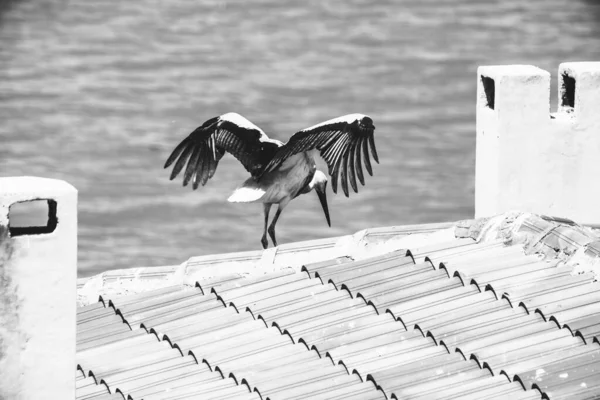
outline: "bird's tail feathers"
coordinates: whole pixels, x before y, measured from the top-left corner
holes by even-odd
[[[240,187],[233,192],[227,201],[230,202],[238,202],[242,203],[247,202],[254,202],[260,200],[264,196],[266,192],[262,189],[258,188],[244,187]]]

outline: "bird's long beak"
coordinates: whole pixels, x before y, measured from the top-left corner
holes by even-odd
[[[315,190],[317,193],[323,209],[329,227],[331,227],[330,216],[329,214],[327,201],[326,196],[326,189],[327,183],[325,183],[321,189],[320,185],[319,187],[315,187]]]

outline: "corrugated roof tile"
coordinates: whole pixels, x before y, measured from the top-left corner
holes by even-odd
[[[479,258],[491,251],[503,251],[505,248],[505,244],[503,239],[496,239],[482,242],[471,241],[471,243],[466,243],[465,245],[452,247],[435,251],[431,251],[426,254],[424,261],[430,262],[434,266],[437,268],[442,262],[459,259],[463,259],[467,260]]]
[[[573,319],[569,320],[562,325],[570,330],[572,334],[581,336],[586,343],[590,343],[597,342],[600,337],[600,312],[598,309],[598,304],[590,304],[585,307],[587,309],[586,313],[582,313],[584,307],[568,310],[572,312],[569,316]],[[555,313],[552,317],[556,317],[557,323],[561,326],[558,318],[562,316]],[[573,316],[577,311],[577,317]]]
[[[422,233],[432,233],[440,230],[452,228],[456,225],[456,222],[437,222],[435,223],[429,223],[405,225],[382,227],[370,228],[366,230],[366,236],[389,236],[408,235]]]
[[[458,249],[470,246],[476,245],[476,243],[473,239],[469,238],[463,238],[450,241],[438,243],[433,244],[415,248],[412,248],[407,251],[407,255],[411,256],[415,263],[420,263],[425,262],[425,258],[430,255],[436,253],[440,253],[447,250],[454,251],[460,251],[454,249]]]
[[[367,378],[372,380],[389,391],[395,386],[399,386],[410,385],[415,379],[404,379],[413,374],[419,374],[424,380],[428,376],[437,376],[449,371],[454,372],[459,371],[463,368],[469,368],[472,366],[479,368],[475,362],[465,362],[464,358],[460,354],[455,352],[449,353],[445,351],[441,352],[425,360],[407,360],[398,364],[385,369],[380,369],[369,374]],[[439,347],[435,347],[441,350]]]
[[[122,318],[113,313],[113,319],[108,323],[104,325],[91,327],[85,330],[77,331],[77,344],[80,348],[84,344],[90,342],[94,342],[100,339],[105,336],[109,336],[118,335],[130,331],[129,325],[123,323]]]
[[[337,264],[325,266],[319,269],[311,268],[314,277],[319,277],[322,282],[326,283],[330,280],[334,281],[338,280],[347,279],[357,276],[362,276],[366,275],[370,272],[376,272],[380,270],[407,265],[413,265],[412,258],[405,256],[405,251],[403,250],[386,255],[359,261],[337,265]]]
[[[99,310],[105,308],[103,303],[101,302],[96,302],[85,306],[77,307],[77,323],[80,323],[80,321],[86,318],[90,312]]]
[[[167,335],[170,341],[181,341],[208,332],[217,324],[220,329],[231,327],[235,330],[247,329],[246,326],[261,326],[255,322],[251,315],[238,314],[236,310],[232,308],[225,308],[221,306],[199,310],[198,314],[181,316],[180,318],[165,322],[161,320],[156,320],[156,325],[151,324],[151,320],[147,322],[147,327],[149,332],[155,333],[157,337],[162,338]],[[206,323],[210,320],[216,320],[209,325]],[[214,301],[213,306],[218,303]],[[244,327],[240,326],[245,323]]]
[[[147,334],[144,330],[129,331],[129,336],[113,343],[78,353],[78,361],[81,366],[82,371],[86,371],[98,381],[104,384],[103,388],[109,387],[121,393],[128,398],[137,399],[149,396],[166,399],[172,398],[170,388],[175,387],[180,388],[192,386],[191,391],[194,395],[203,393],[211,398],[240,398],[257,399],[256,394],[251,394],[246,387],[238,387],[233,380],[223,381],[220,374],[211,372],[205,364],[200,364],[191,356],[182,357],[180,352],[173,348],[166,342],[159,342],[154,335]],[[116,354],[106,353],[106,349],[112,349]],[[87,398],[80,390],[81,399]]]
[[[209,377],[214,376],[206,366],[197,364],[193,357],[189,356],[180,357],[182,356],[147,364],[133,369],[129,369],[118,373],[106,374],[101,378],[97,376],[96,379],[100,379],[110,387],[118,388],[125,393],[130,393],[134,390],[138,390],[146,385],[159,383],[171,377],[184,377],[187,372],[192,375],[202,376],[203,374]],[[173,349],[174,354],[178,353]]]
[[[460,263],[461,267],[465,266],[468,270],[473,269],[478,270],[487,268],[488,263],[492,264],[499,261],[506,263],[518,262],[529,259],[540,259],[536,256],[526,256],[522,248],[515,246],[507,245],[501,241],[477,243],[465,248],[461,252],[448,250],[443,252],[430,254],[427,257],[436,268],[442,264],[449,264]]]
[[[580,340],[571,336],[560,336],[557,331],[551,331],[549,332],[543,332],[536,335],[537,337],[531,341],[514,339],[506,347],[504,353],[498,354],[489,353],[482,356],[480,360],[490,367],[493,371],[500,371],[506,368],[512,364],[516,364],[531,358],[537,358],[541,356],[562,350],[585,346]]]
[[[122,299],[112,299],[110,302],[112,307],[123,315],[128,314],[128,320],[132,320],[134,315],[147,312],[151,312],[159,308],[167,307],[171,305],[177,305],[186,300],[197,297],[196,295],[201,291],[196,288],[191,288],[181,287],[180,290],[162,294],[158,294],[150,298],[141,299],[133,303],[122,304],[126,302]]]
[[[85,399],[96,398],[100,396],[104,396],[110,394],[106,386],[102,385],[97,385],[94,379],[90,377],[76,381],[76,395],[78,399]]]
[[[192,381],[204,381],[205,378],[210,382],[222,382],[221,377],[216,374],[211,373],[204,364],[196,364],[190,356],[191,361],[185,365],[169,369],[162,369],[156,368],[150,373],[143,375],[131,375],[128,379],[112,382],[108,381],[107,384],[111,387],[116,387],[123,393],[133,399],[141,399],[145,394],[156,393],[167,387],[184,385]]]
[[[556,292],[547,292],[536,297],[529,296],[520,301],[526,306],[528,310],[534,310],[541,313],[545,319],[548,319],[557,312],[570,310],[594,304],[598,305],[600,302],[600,284],[583,282],[584,284],[565,289],[560,289],[560,298],[557,298]]]
[[[213,288],[223,291],[243,286],[246,286],[278,278],[284,276],[295,274],[295,270],[291,268],[285,268],[280,270],[274,271],[267,274],[249,277],[240,276],[239,274],[218,276],[210,278],[203,278],[196,281],[196,286],[201,288],[204,294],[209,294]]]
[[[146,394],[143,395],[144,400],[164,400],[189,399],[200,396],[203,398],[224,399],[249,399],[258,400],[259,397],[257,393],[250,392],[248,388],[244,385],[236,385],[234,380],[230,379],[221,379],[213,381],[200,383],[191,381],[193,382],[181,385],[182,381],[178,382],[178,386],[174,388],[163,389],[162,391]]]
[[[194,320],[200,313],[221,310],[222,306],[214,301],[215,297],[209,299],[196,296],[177,304],[172,305],[172,307],[165,307],[131,316],[128,315],[128,319],[133,317],[133,321],[144,327],[153,327],[158,330],[170,323],[187,323]]]
[[[446,400],[457,399],[489,399],[498,398],[503,399],[510,398],[511,400],[520,399],[540,399],[539,393],[534,391],[525,392],[519,386],[507,384],[506,378],[502,376],[490,376],[483,379],[471,380],[465,382],[459,385],[451,385],[426,396],[417,397],[417,399],[442,399]]]
[[[417,312],[400,314],[399,317],[407,327],[417,325],[421,331],[426,332],[449,323],[467,320],[477,318],[497,310],[510,307],[509,305],[503,302],[498,302],[492,292],[473,292],[468,296],[461,296],[457,298],[450,296],[447,297],[447,301],[442,304],[436,302],[430,307],[421,309]]]
[[[89,367],[92,374],[99,382],[106,377],[129,371],[134,371],[149,365],[157,365],[180,359],[182,356],[178,350],[174,349],[166,342],[157,343],[150,353],[133,354],[126,357],[115,357],[107,362],[101,364],[90,362],[89,361],[84,365]]]
[[[221,372],[241,378],[246,373],[251,373],[253,368],[265,362],[281,358],[281,352],[284,347],[288,349],[303,349],[301,358],[305,360],[307,349],[302,345],[293,345],[289,337],[281,336],[278,330],[267,329],[262,323],[256,321],[256,330],[249,333],[248,329],[239,330],[238,325],[233,325],[229,328],[220,329],[213,325],[206,334],[198,336],[197,332],[190,335],[188,339],[177,340],[170,339],[172,343],[176,344],[182,349],[190,348],[191,352],[197,357],[202,356],[210,364],[217,366]],[[267,284],[263,282],[252,286],[254,290],[242,292],[233,288],[228,294],[236,296],[238,302],[246,296],[250,296],[254,300],[263,299],[267,301],[280,295],[285,295],[288,291],[281,288],[299,290],[314,289],[315,282],[304,278],[303,281],[296,279],[287,279],[283,276],[283,280],[274,280]],[[178,328],[173,327],[164,331],[166,335],[176,337]],[[289,354],[283,359],[288,362],[293,361],[295,355]],[[264,336],[270,332],[274,332],[268,339]],[[289,375],[293,378],[297,371],[293,371]],[[126,320],[129,315],[125,312],[123,315]],[[318,359],[317,353],[312,353],[314,358]],[[228,336],[227,331],[231,332],[234,336]],[[256,291],[262,287],[263,291]],[[365,303],[360,302],[363,308]],[[216,331],[219,336],[214,336]],[[216,341],[210,338],[215,337]],[[267,391],[270,386],[266,386]],[[320,376],[324,376],[321,372]]]
[[[433,273],[428,272],[420,274],[419,277],[412,277],[404,278],[398,281],[396,286],[392,286],[384,288],[379,287],[360,291],[360,295],[370,303],[374,304],[379,311],[382,312],[396,304],[418,298],[424,295],[442,292],[457,288],[462,286],[460,279],[456,278],[447,279],[444,272],[442,275],[434,273],[439,271],[433,271]]]
[[[520,380],[526,387],[533,387],[534,385],[542,391],[545,391],[553,387],[558,387],[563,384],[579,384],[585,381],[586,378],[600,373],[600,348],[594,349],[589,346],[585,346],[578,352],[563,359],[548,363],[548,362],[523,371],[518,374]]]
[[[286,329],[288,330],[296,328],[308,322],[310,324],[319,323],[321,319],[332,322],[334,321],[338,322],[351,321],[360,316],[366,316],[376,314],[376,311],[371,307],[366,306],[363,300],[350,298],[344,293],[342,298],[337,297],[332,301],[320,307],[316,304],[312,304],[291,314],[280,317],[273,321],[281,330]]]
[[[498,312],[502,312],[512,314],[516,311],[513,309],[508,308],[509,306],[505,304],[499,310],[498,308]],[[436,296],[443,300],[444,296],[443,295],[444,292],[441,292]],[[472,315],[468,315],[473,312],[470,310],[465,314],[471,318],[468,319],[472,319]],[[488,297],[488,301],[493,301],[496,300],[492,297]],[[529,324],[530,325],[536,321],[530,319],[528,322]],[[338,282],[337,284],[339,285],[343,285],[343,283]],[[365,300],[369,300],[367,296],[365,296]],[[460,288],[454,291],[459,292]],[[460,293],[456,293],[458,294],[460,299]],[[407,308],[410,308],[410,304],[409,304]],[[415,314],[420,314],[417,312],[415,312]],[[453,318],[449,318],[450,321]],[[465,303],[468,304],[468,301]],[[482,308],[485,310],[485,307]],[[417,303],[416,300],[415,303]],[[423,308],[420,309],[423,310]],[[426,317],[426,316],[427,315],[423,316]]]
[[[498,289],[497,294],[499,298],[503,294],[501,291],[503,287],[507,287],[512,282],[527,282],[529,278],[528,274],[532,274],[541,271],[546,271],[545,275],[552,274],[552,270],[556,268],[557,261],[534,261],[530,259],[521,258],[519,262],[504,264],[496,265],[494,269],[481,272],[466,272],[461,266],[459,271],[464,283],[467,284],[472,281],[483,291],[488,285],[493,289]],[[500,284],[504,281],[508,283],[504,285]]]
[[[78,354],[84,353],[88,350],[95,349],[101,349],[99,351],[103,352],[105,348],[101,346],[110,345],[115,343],[119,343],[123,340],[138,336],[140,337],[144,335],[144,332],[140,331],[134,331],[128,330],[117,333],[113,333],[109,335],[101,336],[88,341],[77,345],[77,350]],[[111,349],[110,347],[106,347],[106,349]]]
[[[540,400],[540,393],[536,390],[532,390],[524,391],[520,385],[507,385],[505,380],[506,378],[502,376],[495,376],[487,379],[496,381],[488,383],[487,387],[471,388],[466,388],[465,392],[447,397],[447,399],[478,400],[482,399],[491,400],[501,400],[505,399],[516,400]]]
[[[542,392],[558,396],[598,393],[594,373],[598,357],[585,352],[599,347],[594,342],[600,323],[595,307],[600,299],[587,276],[571,276],[571,268],[524,253],[521,246],[506,246],[502,240],[478,243],[469,238],[352,261],[346,257],[303,266],[307,274],[284,272],[247,279],[234,274],[198,281],[197,289],[173,287],[138,295],[102,300],[112,308],[104,309],[97,305],[78,310],[80,331],[78,358],[81,368],[113,386],[119,385],[133,398],[147,397],[151,400],[184,399],[203,393],[209,398],[245,398],[256,390],[264,399],[419,398],[426,399],[481,398],[539,399]],[[574,371],[569,378],[561,377],[558,365]],[[195,382],[196,376],[210,374],[210,382]],[[118,367],[108,354],[117,354],[121,360]],[[539,368],[549,371],[540,381]],[[121,315],[128,324],[121,323],[115,313]],[[589,387],[576,389],[584,381]],[[234,378],[223,382],[221,375]],[[196,373],[203,366],[205,373]]]
[[[424,382],[420,382],[412,386],[395,389],[392,398],[401,399],[405,398],[434,400],[435,399],[446,399],[449,393],[456,391],[459,393],[470,384],[482,385],[487,383],[485,379],[491,377],[490,371],[479,369],[474,369],[458,373],[439,377],[435,380]]]
[[[353,361],[355,365],[357,361],[362,363],[362,365],[367,365],[372,368],[380,365],[383,360],[398,355],[393,347],[383,347],[387,351],[384,357],[380,357],[378,353],[376,357],[369,358],[369,346],[376,346],[376,340],[372,344],[358,340],[361,347],[356,347],[351,350],[354,354],[355,359],[354,359],[346,354],[341,362],[342,362],[351,368],[355,367],[352,365]],[[363,340],[372,339],[380,339],[381,337],[377,335],[373,336],[365,333],[365,336]],[[411,349],[412,352],[418,352],[422,350],[415,346],[416,347]],[[348,347],[349,338],[346,338],[345,343],[345,347]],[[418,335],[414,337],[416,338],[423,339],[422,335]],[[335,360],[337,355],[333,352],[331,353]],[[336,346],[339,344],[337,343],[330,343],[328,344]],[[434,347],[430,347],[426,350],[435,349]],[[321,347],[325,344],[327,344],[327,341],[323,343],[322,342]],[[328,350],[331,347],[327,347]],[[428,343],[430,346],[431,342]]]
[[[539,281],[522,286],[511,288],[509,295],[510,299],[513,304],[517,301],[526,305],[528,301],[534,301],[535,297],[544,299],[543,295],[554,294],[558,292],[562,293],[583,292],[589,288],[591,281],[589,277],[579,275],[575,276],[567,275],[563,276],[560,275],[556,276],[551,276],[544,280]]]
[[[315,391],[298,395],[295,399],[302,400],[306,399],[317,400],[368,400],[385,400],[386,398],[383,392],[379,391],[374,391],[372,383],[366,383],[355,379],[357,379],[355,374],[351,381],[341,386],[333,388],[327,388],[320,391]]]
[[[525,255],[522,248],[518,246],[509,246],[496,248],[489,251],[478,253],[470,257],[451,257],[445,258],[439,263],[439,267],[447,270],[449,276],[453,276],[454,273],[458,271],[465,276],[479,276],[491,272],[497,272],[519,267],[527,264],[541,261],[540,257],[536,255]]]
[[[142,300],[154,297],[159,296],[173,292],[178,292],[184,289],[181,285],[172,285],[163,288],[141,293],[124,295],[113,297],[112,301],[116,301],[122,306],[135,303]],[[110,296],[105,295],[100,297],[100,301],[104,303],[106,307],[111,302]]]
[[[437,341],[444,344],[450,349],[460,348],[462,352],[469,351],[468,344],[472,342],[475,347],[480,343],[493,344],[497,339],[494,335],[506,332],[508,336],[513,335],[520,336],[523,328],[533,326],[534,328],[538,326],[538,322],[542,321],[541,317],[529,316],[524,309],[515,309],[508,307],[506,308],[500,308],[484,315],[480,315],[475,318],[466,318],[455,321],[451,319],[432,327],[432,334]],[[465,353],[466,358],[470,356],[470,353]]]

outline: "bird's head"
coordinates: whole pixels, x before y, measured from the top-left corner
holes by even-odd
[[[318,196],[324,211],[329,228],[331,225],[326,196],[326,189],[328,181],[327,177],[322,171],[316,170],[312,180],[309,184],[311,188],[315,190]]]

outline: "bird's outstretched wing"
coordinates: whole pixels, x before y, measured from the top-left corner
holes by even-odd
[[[186,164],[183,181],[184,187],[192,180],[194,190],[201,184],[204,185],[215,173],[218,163],[226,152],[230,153],[243,164],[246,170],[256,177],[260,174],[276,152],[283,143],[271,139],[259,128],[237,113],[227,113],[208,120],[196,129],[175,148],[165,163],[164,168],[168,167],[175,162],[170,178],[172,180],[178,175]]]
[[[338,175],[341,170],[341,185],[345,195],[349,197],[348,184],[348,176],[353,190],[357,193],[356,175],[363,186],[364,178],[362,167],[362,159],[368,172],[372,176],[372,169],[369,156],[369,147],[374,160],[379,163],[374,141],[374,133],[375,127],[371,118],[362,114],[351,114],[329,120],[300,131],[294,134],[287,143],[280,148],[265,169],[263,173],[271,171],[277,168],[287,159],[293,155],[314,149],[319,150],[322,157],[327,163],[334,193],[337,193],[337,187]]]

